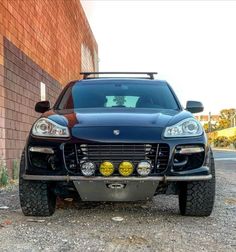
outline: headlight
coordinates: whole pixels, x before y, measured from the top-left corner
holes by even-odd
[[[185,137],[198,136],[202,135],[203,131],[201,124],[195,119],[194,118],[190,118],[183,120],[176,124],[165,128],[164,137]]]
[[[32,134],[36,136],[56,137],[69,137],[69,132],[68,127],[62,126],[51,120],[47,118],[40,118],[34,125],[32,130]]]

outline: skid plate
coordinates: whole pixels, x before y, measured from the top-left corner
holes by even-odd
[[[131,181],[127,180],[121,181],[96,181],[89,180],[85,181],[73,181],[74,184],[83,202],[84,201],[137,201],[148,200],[153,197],[158,185],[159,181]]]

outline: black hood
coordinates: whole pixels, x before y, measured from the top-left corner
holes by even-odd
[[[80,110],[58,110],[46,112],[43,116],[49,118],[57,123],[70,128],[79,127],[87,127],[110,126],[123,126],[146,127],[158,127],[162,128],[175,123],[179,121],[188,117],[193,116],[188,112],[184,111],[170,110],[160,110],[134,109],[130,110],[112,109],[86,109]]]

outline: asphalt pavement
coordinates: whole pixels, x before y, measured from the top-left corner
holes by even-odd
[[[228,161],[226,160],[232,161],[236,161],[236,151],[232,150],[213,150],[214,157],[216,161],[224,161],[222,160]]]

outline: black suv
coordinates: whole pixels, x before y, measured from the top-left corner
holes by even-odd
[[[83,79],[70,82],[64,89],[53,107],[46,101],[38,102],[35,107],[36,111],[42,113],[40,117],[32,126],[21,160],[19,189],[22,210],[25,215],[38,216],[48,216],[55,212],[56,197],[69,197],[76,196],[83,201],[128,201],[149,200],[157,194],[175,194],[179,196],[179,206],[181,215],[202,216],[209,216],[213,210],[215,191],[215,171],[212,151],[208,144],[206,135],[201,125],[191,113],[204,111],[201,102],[188,101],[184,110],[171,87],[167,82],[154,79],[154,73],[146,73],[147,78],[102,78],[96,77],[99,73],[83,73]]]

